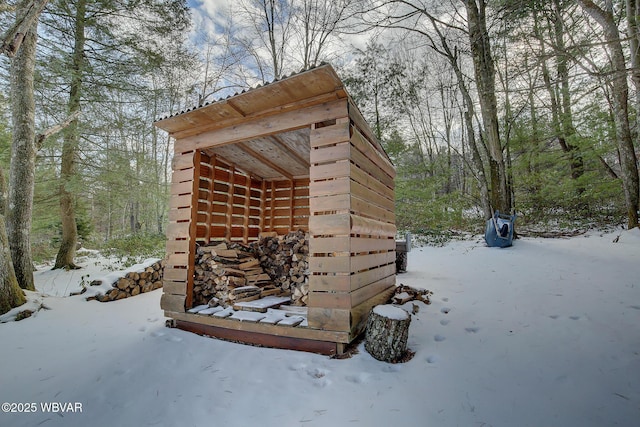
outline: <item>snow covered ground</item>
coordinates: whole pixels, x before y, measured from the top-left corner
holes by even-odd
[[[23,321],[0,324],[0,402],[14,403],[9,409],[31,409],[31,413],[0,413],[0,426],[481,426],[640,426],[640,229],[560,239],[521,239],[508,249],[487,248],[479,237],[438,247],[415,248],[409,255],[409,272],[398,276],[397,282],[433,290],[432,305],[421,305],[410,326],[409,346],[416,354],[410,362],[394,365],[375,361],[363,348],[350,359],[339,360],[308,353],[254,347],[220,341],[165,327],[163,314],[159,307],[161,290],[110,303],[86,302],[82,296],[61,297],[76,289],[88,270],[94,279],[100,266],[88,260],[88,269],[64,274],[44,271],[37,274],[38,288],[50,295],[41,299],[48,308]],[[64,411],[53,411],[52,402],[64,403]]]

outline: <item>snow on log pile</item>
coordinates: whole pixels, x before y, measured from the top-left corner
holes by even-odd
[[[88,300],[96,300],[103,302],[114,301],[154,290],[162,287],[162,280],[165,262],[164,260],[153,259],[149,259],[140,264],[135,265],[125,271],[115,272],[99,279],[93,280],[90,284],[91,295],[86,298]]]
[[[269,296],[290,296],[294,305],[306,305],[308,290],[308,240],[303,231],[289,233],[284,236],[278,236],[274,233],[264,233],[258,241],[247,245],[237,242],[215,241],[205,246],[199,246],[196,253],[194,287],[194,305],[207,304],[213,307],[217,305],[227,306],[244,301],[250,301]]]

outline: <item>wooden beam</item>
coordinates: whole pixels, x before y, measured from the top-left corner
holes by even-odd
[[[255,158],[288,179],[293,181],[293,177],[290,172],[272,162],[271,160],[259,153],[247,146],[247,144],[241,142],[236,144],[244,151],[251,156]]]
[[[301,156],[294,150],[289,147],[278,135],[271,135],[269,138],[273,141],[283,150],[289,155],[295,159],[298,163],[306,168],[310,168],[310,162],[305,159]]]
[[[283,112],[275,116],[264,117],[253,120],[248,120],[238,124],[224,128],[207,129],[206,127],[201,129],[197,128],[171,134],[176,140],[176,150],[183,151],[194,149],[205,149],[210,147],[245,141],[259,137],[263,137],[306,127],[313,123],[348,116],[346,99],[342,99],[334,101],[295,110]]]

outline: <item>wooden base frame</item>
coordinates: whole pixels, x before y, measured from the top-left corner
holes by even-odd
[[[248,331],[229,329],[211,325],[207,325],[185,321],[176,321],[176,327],[180,329],[202,335],[224,340],[273,348],[287,349],[301,351],[310,352],[330,356],[339,355],[344,352],[345,344],[293,337],[272,335],[272,334]]]

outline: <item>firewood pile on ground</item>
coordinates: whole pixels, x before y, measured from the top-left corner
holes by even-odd
[[[263,233],[258,241],[247,244],[225,241],[213,241],[206,245],[198,247],[196,252],[193,303],[197,305],[207,304],[211,306],[220,305],[226,307],[239,302],[256,300],[268,296],[290,296],[293,305],[306,306],[308,295],[308,238],[302,230],[279,237],[276,233]]]

